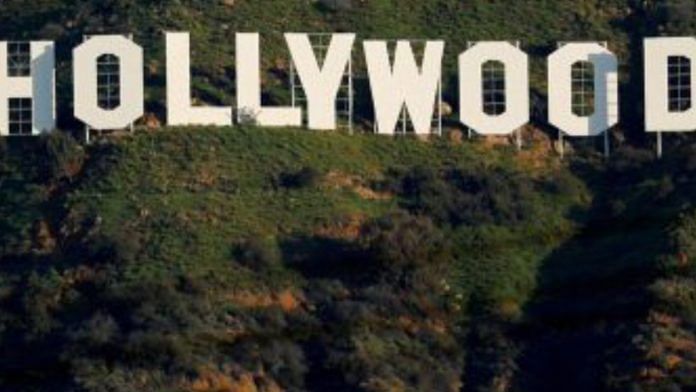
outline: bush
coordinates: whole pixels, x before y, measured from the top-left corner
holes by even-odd
[[[41,142],[43,157],[43,169],[45,177],[50,180],[59,181],[65,179],[70,180],[81,171],[85,160],[85,152],[81,145],[71,136],[63,132],[56,131],[42,137]]]
[[[679,222],[672,231],[671,235],[673,248],[683,257],[690,259],[696,258],[696,215],[693,211],[692,213],[686,214],[681,217]]]
[[[318,6],[323,10],[336,12],[337,11],[345,11],[353,9],[354,5],[354,0],[318,0]]]
[[[8,151],[7,144],[5,138],[0,137],[0,185],[2,182],[1,178],[4,176],[8,169]]]
[[[80,344],[81,348],[88,350],[93,349],[99,349],[104,346],[113,342],[116,336],[120,333],[118,324],[110,314],[98,312],[79,327],[75,332],[71,333],[71,337]]]
[[[655,160],[654,152],[644,149],[637,148],[630,146],[623,146],[615,151],[610,160],[608,166],[608,170],[609,174],[614,176],[621,181],[634,181],[640,178],[643,168]]]
[[[317,170],[311,167],[304,167],[296,172],[284,172],[280,174],[275,182],[277,186],[289,189],[298,189],[316,186],[321,178],[321,173]]]
[[[696,322],[696,285],[692,279],[678,277],[673,279],[663,279],[659,280],[650,287],[650,291],[655,297],[662,308],[671,314],[676,314],[680,317],[687,319],[689,323]]]
[[[24,312],[23,318],[25,319],[27,335],[32,335],[36,337],[44,336],[59,326],[54,314],[59,305],[59,300],[61,297],[61,287],[62,281],[60,276],[56,270],[52,269],[45,274],[40,274],[34,271],[27,279],[22,296],[22,305]]]
[[[122,228],[108,235],[100,234],[91,239],[87,249],[87,253],[95,262],[110,263],[129,263],[135,261],[142,249],[142,244],[141,235],[136,231]]]
[[[428,217],[415,216],[402,212],[399,212],[380,218],[366,224],[363,230],[363,240],[370,253],[383,269],[389,272],[402,272],[422,269],[447,262],[450,258],[449,245],[441,231],[437,229]]]
[[[685,35],[691,32],[692,22],[694,14],[696,10],[693,0],[662,0],[657,8],[657,15],[660,23],[663,24],[666,30],[669,34],[680,35]]]
[[[243,242],[242,244],[238,245],[234,252],[235,259],[243,265],[255,271],[266,271],[277,267],[282,264],[282,253],[278,244],[274,239],[264,239],[253,237]]]
[[[406,171],[400,170],[392,171],[386,186],[392,188],[401,198],[401,206],[412,213],[429,215],[437,223],[455,226],[468,225],[474,226],[484,224],[514,224],[534,216],[536,210],[534,180],[520,173],[514,173],[498,168],[475,168],[461,167],[438,171],[429,167],[418,166]]]

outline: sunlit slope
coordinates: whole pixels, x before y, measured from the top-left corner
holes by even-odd
[[[538,257],[534,252],[553,245],[571,232],[574,225],[564,217],[564,211],[585,196],[580,187],[577,194],[558,194],[534,190],[536,182],[542,183],[558,175],[555,169],[525,171],[525,163],[509,149],[496,150],[473,144],[460,144],[439,140],[427,142],[371,136],[319,134],[299,130],[219,129],[171,130],[155,134],[145,134],[118,142],[113,150],[95,158],[108,163],[103,171],[88,175],[88,179],[67,197],[71,216],[99,215],[102,232],[108,237],[136,240],[141,246],[138,257],[150,260],[146,266],[135,264],[134,270],[159,267],[204,274],[209,268],[229,270],[230,250],[235,243],[252,237],[274,237],[281,241],[294,237],[335,236],[356,240],[360,224],[400,208],[420,208],[427,214],[430,208],[447,209],[454,208],[469,209],[482,208],[474,199],[470,205],[448,206],[450,195],[429,192],[458,192],[447,189],[423,189],[424,194],[406,195],[398,182],[404,174],[417,168],[437,176],[460,167],[484,177],[493,170],[502,172],[500,184],[482,185],[500,187],[501,192],[510,189],[510,195],[490,195],[500,198],[501,205],[484,208],[511,208],[512,226],[484,217],[481,222],[451,223],[443,221],[454,235],[461,236],[461,266],[469,274],[488,275],[486,258],[504,258],[493,263],[504,269],[495,273],[507,274],[506,269],[530,268]],[[504,204],[508,198],[526,198],[523,212]],[[517,279],[528,280],[520,285],[529,289],[533,282],[531,274],[521,272]],[[517,191],[531,194],[515,194],[519,181],[529,181],[527,188]],[[485,276],[494,285],[506,285],[494,276]],[[419,203],[432,203],[422,208]],[[443,206],[435,205],[441,198]]]

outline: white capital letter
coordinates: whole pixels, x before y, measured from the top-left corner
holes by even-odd
[[[123,36],[118,35],[94,36],[74,49],[73,53],[74,61],[74,88],[75,106],[74,111],[75,117],[86,123],[90,127],[97,130],[120,129],[125,128],[142,116],[144,109],[144,102],[143,51],[141,47]],[[112,109],[100,107],[98,95],[98,59],[106,55],[115,56],[118,60],[119,72],[119,79],[120,105]]]
[[[166,32],[167,92],[167,124],[171,126],[200,125],[232,126],[232,107],[193,107],[191,102],[190,45],[189,33],[185,32],[176,33]]]
[[[261,103],[260,52],[259,35],[255,33],[237,33],[236,38],[237,89],[238,117],[240,122],[244,121],[244,116],[252,117],[258,125],[271,127],[280,126],[293,126],[298,127],[302,125],[302,112],[300,108],[284,107],[263,107]]]
[[[480,134],[487,135],[506,135],[526,124],[529,120],[529,95],[528,56],[518,48],[507,42],[479,42],[459,56],[460,100],[460,121]],[[484,65],[501,68],[496,71],[504,74],[502,78],[498,75],[484,75]],[[490,107],[495,113],[489,112],[484,106],[494,101],[499,107]]]
[[[386,41],[364,41],[364,48],[373,100],[378,133],[387,134],[393,134],[395,130],[402,108],[406,106],[417,134],[429,134],[432,126],[432,118],[441,76],[441,66],[444,49],[444,41],[427,41],[423,62],[420,70],[416,62],[415,57],[409,41],[397,41],[394,65],[390,61]]]
[[[696,97],[693,82],[696,72],[696,39],[692,37],[675,38],[650,38],[644,40],[645,60],[645,119],[647,132],[669,132],[690,131],[696,129],[696,107],[694,106]],[[670,57],[673,63],[670,65]]]
[[[308,121],[310,129],[323,130],[332,130],[336,128],[336,97],[352,52],[352,48],[355,38],[355,34],[332,34],[331,42],[322,66],[319,65],[307,34],[289,34],[285,35],[292,58],[308,100]]]
[[[571,136],[596,136],[602,134],[618,122],[618,62],[616,56],[605,47],[597,43],[569,43],[554,52],[548,59],[548,85],[549,119],[550,123]],[[588,62],[592,64],[594,79],[594,113],[589,116],[580,116],[573,112],[573,84],[581,83],[581,80],[573,80],[572,73],[573,65],[579,62]]]
[[[9,71],[8,56],[8,42],[0,42],[0,136],[24,134],[24,129],[10,129],[9,99],[24,98],[32,100],[30,108],[31,112],[31,124],[31,135],[54,131],[55,125],[55,66],[54,43],[47,41],[36,41],[29,44],[29,57],[26,62],[24,70],[28,68],[29,74],[11,75]]]

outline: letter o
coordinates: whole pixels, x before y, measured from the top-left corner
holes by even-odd
[[[529,120],[529,81],[528,56],[518,48],[507,42],[479,42],[459,56],[460,94],[460,121],[480,134],[485,135],[507,135],[526,124]],[[503,102],[505,109],[497,115],[488,114],[484,110],[484,94],[488,93],[484,85],[483,68],[490,61],[495,61],[503,65],[504,69]]]
[[[73,54],[74,62],[73,67],[75,107],[74,111],[75,117],[86,123],[90,127],[97,130],[120,129],[125,128],[142,116],[144,112],[144,90],[143,49],[137,44],[123,36],[110,35],[106,36],[94,36],[74,49]],[[120,105],[112,109],[105,109],[99,106],[97,60],[104,55],[113,55],[119,59],[120,91]]]

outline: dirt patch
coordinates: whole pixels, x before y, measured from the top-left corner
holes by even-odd
[[[520,129],[520,134],[522,141],[522,150],[517,153],[518,160],[523,167],[532,171],[547,170],[551,167],[550,163],[555,161],[549,159],[558,155],[554,148],[554,141],[545,133],[540,129],[532,125],[526,125]],[[515,133],[505,136],[484,136],[480,137],[481,143],[484,149],[495,149],[501,147],[509,147],[517,145],[517,135]]]
[[[519,159],[522,165],[527,168],[533,170],[543,170],[549,168],[550,158],[558,155],[554,149],[554,142],[543,132],[539,129],[531,125],[527,125],[522,130],[523,146],[523,150],[519,152]]]
[[[57,245],[57,241],[51,230],[50,226],[46,220],[39,220],[34,223],[33,232],[33,248],[36,253],[43,255],[45,255],[53,253]]]
[[[368,217],[363,214],[356,214],[348,216],[342,218],[337,221],[330,224],[324,224],[315,231],[315,235],[319,237],[338,240],[353,241],[357,240],[359,237],[363,226]]]
[[[289,290],[285,290],[277,292],[268,292],[264,293],[247,291],[241,291],[232,293],[227,296],[228,301],[245,308],[260,308],[279,307],[286,312],[293,312],[299,310],[306,302],[303,294]]]
[[[449,328],[446,322],[441,319],[418,320],[402,315],[397,319],[396,323],[399,328],[412,335],[415,335],[423,331],[427,331],[439,335],[445,335],[449,332]]]
[[[206,187],[213,187],[217,182],[217,175],[214,169],[204,167],[200,169],[197,178],[198,183]]]
[[[205,371],[198,378],[191,382],[185,389],[194,392],[283,392],[276,382],[261,374],[244,373],[237,377],[233,377],[227,374],[221,372]]]
[[[649,322],[657,324],[661,326],[670,327],[674,327],[678,326],[682,324],[682,320],[680,318],[669,315],[664,313],[658,312],[651,312],[648,319]]]
[[[368,187],[360,176],[347,174],[339,171],[331,171],[325,175],[322,181],[322,185],[328,188],[339,189],[349,189],[365,200],[391,200],[395,195],[384,192],[378,192]]]
[[[679,352],[696,352],[696,342],[690,337],[672,337],[664,340],[663,344],[667,349]]]

